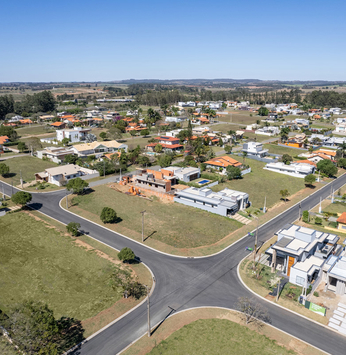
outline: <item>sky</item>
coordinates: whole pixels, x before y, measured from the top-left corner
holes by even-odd
[[[213,79],[217,78],[279,80],[346,80],[346,23],[344,16],[346,9],[346,1],[332,0],[237,0],[184,0],[140,0],[123,1],[113,0],[49,0],[13,0],[2,1],[0,15],[0,82],[101,81],[132,79],[193,79],[198,78]]]

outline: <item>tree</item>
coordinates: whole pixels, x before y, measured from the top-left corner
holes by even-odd
[[[10,170],[9,166],[8,166],[4,163],[0,163],[0,174],[1,176],[5,176],[9,174]]]
[[[282,162],[283,162],[287,165],[289,165],[291,161],[292,163],[293,159],[289,154],[283,154],[282,158]]]
[[[305,176],[304,180],[306,185],[308,186],[312,186],[313,184],[316,180],[316,178],[314,174],[310,174],[306,176]]]
[[[37,150],[42,148],[42,145],[39,138],[35,137],[33,137],[26,140],[26,144],[30,151],[33,152],[37,151]]]
[[[75,222],[70,222],[66,227],[67,231],[73,236],[75,236],[75,237],[79,235],[79,229],[81,226],[79,223]]]
[[[66,187],[68,191],[72,191],[72,193],[77,194],[79,195],[84,193],[84,189],[86,189],[89,185],[89,183],[82,179],[78,177],[79,178],[72,179],[67,183]]]
[[[70,142],[69,138],[63,138],[61,142],[64,146],[67,146]]]
[[[226,167],[227,175],[227,176],[229,180],[238,179],[242,178],[241,172],[240,168],[230,165]]]
[[[101,221],[104,223],[115,223],[117,220],[117,215],[114,209],[113,209],[109,207],[104,207],[102,210],[100,217]]]
[[[105,140],[107,137],[107,133],[105,132],[101,132],[99,135],[102,140]]]
[[[288,135],[290,131],[291,130],[287,127],[283,127],[285,128],[281,128],[280,134],[281,138],[281,141],[286,141],[288,139]]]
[[[245,164],[246,158],[246,156],[249,154],[245,151],[242,151],[243,160],[243,164]]]
[[[97,141],[97,139],[96,135],[90,133],[86,135],[85,138],[85,142],[87,143],[91,143],[95,141]]]
[[[12,195],[11,199],[15,204],[20,205],[23,207],[32,200],[32,196],[30,193],[23,191],[19,191]]]
[[[302,214],[302,218],[303,222],[308,223],[309,221],[309,211],[305,210],[304,210]]]
[[[335,176],[336,175],[338,170],[336,166],[329,160],[327,159],[326,159],[319,161],[317,164],[317,168],[320,172],[329,177]]]
[[[150,164],[150,160],[147,156],[143,155],[139,155],[137,159],[137,163],[143,167],[144,167]]]
[[[218,144],[221,148],[224,144],[222,139],[220,136]]]
[[[134,260],[135,256],[134,252],[130,249],[130,248],[126,247],[122,249],[121,250],[118,254],[119,261],[120,260],[124,262],[130,262]]]
[[[268,116],[269,112],[269,110],[265,107],[262,106],[258,111],[258,114],[261,116]]]
[[[120,129],[114,126],[108,130],[108,131],[106,135],[107,137],[108,138],[112,140],[117,140],[122,138],[122,133]]]
[[[60,354],[84,340],[83,334],[84,330],[81,324],[81,322],[72,318],[62,317],[59,319],[55,319],[53,311],[45,304],[39,301],[28,300],[18,304],[8,310],[4,319],[2,320],[1,325],[8,331],[9,335],[15,346],[19,348],[20,352],[30,355],[55,355]]]
[[[240,297],[237,302],[236,307],[240,312],[242,318],[246,324],[253,323],[259,327],[263,325],[263,323],[271,323],[271,319],[267,312],[268,311],[253,299],[249,299],[248,297]]]
[[[162,154],[158,159],[158,163],[162,169],[163,168],[170,166],[172,162],[173,158],[174,157],[168,154]]]
[[[110,284],[114,290],[119,290],[119,289],[123,292],[125,297],[132,296],[136,299],[140,298],[146,294],[146,289],[143,285],[138,282],[137,277],[135,278],[132,276],[130,271],[122,269],[118,267],[114,267],[113,271],[110,278]]]
[[[279,192],[282,197],[285,201],[286,203],[287,199],[287,198],[290,194],[288,190],[286,189],[282,189],[284,190],[280,190],[280,192]]]
[[[25,142],[19,142],[18,145],[18,150],[22,152],[26,150],[27,150],[27,146],[26,146]]]
[[[65,156],[64,161],[65,163],[70,164],[75,164],[78,158],[78,156],[73,154],[69,154]]]
[[[143,129],[145,130],[141,130],[140,135],[142,136],[146,136],[150,134],[148,133],[150,133],[148,129]]]
[[[230,154],[232,151],[232,147],[230,145],[226,145],[224,148],[225,152],[228,154]]]
[[[338,162],[338,166],[344,169],[346,169],[346,158],[340,158]]]
[[[161,153],[163,149],[162,145],[161,144],[157,144],[154,149],[156,153]]]

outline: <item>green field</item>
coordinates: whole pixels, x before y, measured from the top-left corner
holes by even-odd
[[[83,320],[93,316],[110,306],[120,299],[121,295],[113,290],[108,284],[112,264],[92,251],[88,252],[75,244],[72,238],[63,235],[57,230],[48,228],[42,221],[36,221],[31,217],[22,212],[17,212],[1,217],[0,224],[2,232],[0,236],[1,245],[0,254],[0,280],[1,290],[0,309],[5,311],[15,303],[20,303],[27,299],[33,299],[46,302],[53,311],[56,317],[67,316]]]
[[[21,156],[23,157],[12,158],[3,162],[10,167],[10,173],[9,177],[4,177],[0,176],[0,179],[10,184],[11,184],[12,179],[15,186],[20,184],[20,171],[21,171],[24,182],[28,182],[34,180],[35,180],[35,173],[41,172],[48,168],[55,167],[58,165],[48,161],[44,161],[38,158],[30,156]]]
[[[25,136],[32,136],[45,134],[54,133],[55,131],[55,129],[53,129],[50,127],[46,125],[29,125],[22,128],[18,128],[16,129],[17,133],[20,137],[25,138]]]
[[[274,144],[264,144],[263,148],[269,150],[269,153],[277,154],[282,155],[284,154],[288,154],[293,157],[294,156],[296,156],[302,153],[306,153],[307,151],[308,150],[300,149],[296,149],[288,147],[286,147]]]
[[[230,113],[226,116],[227,115],[222,115],[219,117],[219,121],[237,123],[241,125],[248,125],[254,123],[259,119],[262,117],[256,116],[256,113],[251,113],[247,111],[237,111],[229,109],[228,110],[226,110]],[[252,114],[252,116],[249,115]]]
[[[245,163],[251,167],[252,171],[251,173],[244,175],[243,179],[229,181],[225,183],[220,184],[213,187],[212,190],[219,191],[227,187],[239,191],[245,192],[249,194],[249,199],[254,207],[259,208],[264,207],[265,196],[267,200],[267,207],[273,206],[275,203],[279,202],[281,197],[279,191],[287,188],[291,195],[304,188],[305,186],[304,179],[296,178],[286,175],[262,169],[265,165],[265,163],[246,158]],[[235,160],[242,162],[243,158],[239,156],[231,155]]]
[[[290,351],[283,347],[278,345],[275,341],[246,327],[224,319],[206,319],[194,321],[175,332],[155,347],[149,354],[154,355],[164,354],[165,355],[183,355],[187,354],[192,355],[210,354],[247,355],[273,355],[296,354],[292,351]]]
[[[141,236],[142,221],[140,212],[146,209],[145,220],[145,235],[169,245],[182,248],[190,248],[213,244],[235,230],[241,227],[242,224],[234,220],[196,208],[191,207],[176,203],[162,203],[156,197],[151,201],[135,196],[130,196],[113,190],[106,186],[99,186],[94,188],[94,192],[87,195],[74,197],[73,203],[78,205],[69,209],[72,211],[82,215],[99,223],[102,223],[99,218],[103,207],[107,206],[114,208],[121,221],[115,225],[106,225],[126,235],[135,232],[137,236]]]
[[[323,212],[338,213],[342,213],[346,211],[346,203],[336,202],[332,204],[330,204],[324,208],[323,207]]]
[[[268,136],[264,135],[260,135],[256,134],[253,132],[244,132],[244,134],[243,138],[248,137],[248,139],[253,141],[260,142],[266,141],[270,139],[279,139],[276,137]]]

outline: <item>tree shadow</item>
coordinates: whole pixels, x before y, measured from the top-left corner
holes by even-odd
[[[64,351],[66,351],[77,345],[77,349],[76,350],[81,348],[76,344],[80,344],[84,339],[84,329],[80,320],[68,317],[61,317],[57,322],[60,332],[60,348]],[[72,352],[75,354],[77,352]]]
[[[13,172],[10,172],[6,174],[5,177],[6,178],[12,178],[17,175],[17,174]]]
[[[26,206],[28,207],[35,210],[40,210],[42,207],[43,206],[42,203],[37,203],[38,202],[34,203],[31,203]]]

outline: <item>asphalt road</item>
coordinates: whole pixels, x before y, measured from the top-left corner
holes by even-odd
[[[239,296],[255,297],[241,283],[237,276],[237,267],[240,261],[249,253],[245,248],[254,245],[254,237],[246,237],[232,246],[213,256],[200,258],[182,258],[164,254],[151,249],[123,236],[101,227],[61,209],[58,204],[65,193],[63,190],[50,193],[33,193],[32,207],[66,224],[72,221],[79,222],[83,231],[98,240],[119,250],[124,247],[130,247],[153,272],[155,279],[155,288],[151,297],[151,323],[153,327],[175,311],[201,306],[213,306],[234,308]],[[346,351],[346,338],[315,323],[262,300],[258,297],[258,302],[262,303],[267,308],[272,319],[272,325],[317,347],[329,353],[344,355]],[[101,354],[106,355],[116,354],[147,331],[147,316],[145,303],[123,318],[82,345],[74,354],[89,355]],[[258,235],[260,241],[267,241],[279,228],[298,219],[299,205],[292,207],[282,214],[260,227]],[[331,194],[331,185],[327,185],[301,202],[301,211],[309,209]],[[333,188],[337,189],[346,183],[346,174],[333,182]],[[11,195],[11,187],[5,184],[5,194]]]

